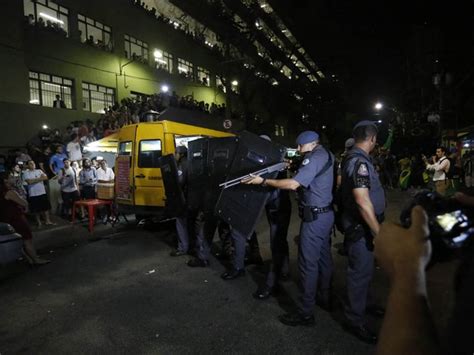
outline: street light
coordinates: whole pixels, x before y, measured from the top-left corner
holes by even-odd
[[[378,111],[382,109],[384,107],[382,103],[381,102],[377,102],[374,106],[374,108]]]
[[[234,80],[230,83],[234,86],[238,86],[238,81],[236,80]]]
[[[169,86],[167,85],[163,85],[161,86],[161,90],[163,93],[167,93],[169,90]]]

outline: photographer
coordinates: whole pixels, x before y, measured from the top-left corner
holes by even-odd
[[[387,273],[391,282],[391,286],[386,309],[386,313],[380,334],[377,349],[377,354],[437,354],[442,353],[436,331],[429,308],[425,276],[425,268],[431,257],[431,243],[429,239],[428,218],[423,208],[416,206],[411,213],[411,227],[406,229],[392,223],[382,225],[375,244],[375,256],[380,265]],[[474,347],[471,324],[474,317],[474,307],[472,301],[474,297],[474,244],[471,240],[464,250],[465,254],[459,267],[456,282],[456,291],[455,304],[451,323],[446,337],[449,341],[449,354],[472,354]],[[474,207],[474,198],[458,193],[455,197],[461,203],[468,206]]]

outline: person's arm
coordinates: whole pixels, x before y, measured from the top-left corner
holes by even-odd
[[[355,201],[364,222],[368,225],[372,232],[374,236],[378,234],[380,226],[377,220],[372,202],[371,201],[368,188],[356,188],[352,190]]]
[[[395,355],[402,354],[435,355],[441,353],[435,327],[429,309],[425,278],[425,267],[431,257],[431,245],[428,238],[429,233],[427,215],[421,207],[415,207],[412,212],[412,225],[408,230],[392,223],[382,225],[375,244],[375,256],[378,262],[387,273],[390,279],[391,283],[384,320],[382,326],[376,351],[376,355]]]
[[[5,199],[10,200],[14,202],[22,207],[27,208],[28,206],[28,202],[19,195],[16,191],[10,190],[5,194]]]
[[[293,179],[265,179],[265,186],[268,186],[280,189],[289,190],[296,190],[300,185],[300,183]],[[242,180],[242,183],[247,184],[258,185],[262,185],[264,178],[250,174],[250,178]]]

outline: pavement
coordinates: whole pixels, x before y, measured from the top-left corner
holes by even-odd
[[[210,267],[193,269],[186,266],[187,256],[173,258],[168,255],[175,244],[175,232],[172,222],[138,227],[131,220],[129,224],[122,222],[114,227],[98,225],[93,235],[89,235],[85,224],[70,225],[64,222],[52,228],[35,231],[35,243],[40,253],[53,262],[42,267],[32,268],[21,262],[3,267],[0,272],[0,354],[103,354],[114,353],[157,354],[235,353],[256,354],[268,353],[283,354],[371,354],[376,347],[362,343],[341,328],[342,314],[340,307],[331,313],[315,308],[316,325],[312,327],[288,327],[278,321],[277,316],[294,308],[294,300],[298,297],[295,237],[298,233],[299,221],[295,209],[289,232],[291,267],[291,280],[282,283],[282,293],[265,301],[254,300],[251,295],[265,278],[265,267],[249,266],[245,277],[225,282],[219,277],[225,267],[216,259],[212,257]],[[435,265],[427,275],[434,318],[441,331],[446,326],[452,302],[452,283],[456,262]],[[337,300],[342,301],[344,293],[344,274],[346,259],[338,254],[336,249],[342,241],[342,236],[338,234],[333,238],[333,254],[335,263],[334,288]],[[401,207],[410,197],[408,192],[388,191],[388,220],[396,220]],[[383,306],[388,290],[387,279],[377,267],[373,283],[372,299]],[[268,226],[263,218],[257,229],[264,261],[270,259]],[[376,330],[380,329],[381,319],[368,317],[369,325]]]

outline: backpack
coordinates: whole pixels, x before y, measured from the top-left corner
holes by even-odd
[[[446,159],[450,162],[449,168],[446,172],[445,170],[446,177],[447,179],[451,179],[456,178],[458,177],[456,173],[455,163],[454,159],[448,158],[449,157],[444,157],[444,159],[443,158],[439,161]]]

